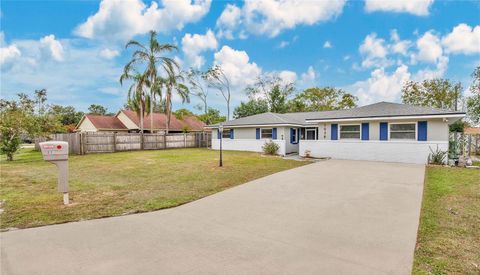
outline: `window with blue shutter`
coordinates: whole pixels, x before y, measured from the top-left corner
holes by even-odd
[[[427,121],[418,121],[418,141],[427,141]]]
[[[338,138],[338,124],[331,124],[331,140],[337,140]]]
[[[260,128],[256,128],[256,139],[260,139]]]
[[[221,139],[222,134],[221,133],[219,129],[217,129],[217,139]]]
[[[230,139],[234,139],[234,129],[230,129]]]
[[[361,128],[362,126],[361,133],[361,139],[364,140],[369,140],[369,123],[362,123]]]
[[[273,128],[272,131],[272,139],[276,140],[277,138],[277,128]]]
[[[388,123],[386,122],[381,122],[380,125],[380,137],[379,135],[380,140],[388,140]]]

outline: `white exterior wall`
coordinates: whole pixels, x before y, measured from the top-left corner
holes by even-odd
[[[121,111],[117,114],[117,117],[129,130],[134,129],[138,129],[138,126],[129,118]]]
[[[222,141],[222,150],[242,151],[263,152],[262,146],[266,143],[270,141],[270,139],[232,139],[224,138]],[[285,140],[273,140],[279,147],[278,154],[283,156],[285,153]],[[220,139],[212,139],[212,149],[219,150],[220,146]]]
[[[78,130],[81,132],[97,132],[98,130],[93,124],[87,117],[84,117],[83,121],[81,123],[78,127]]]
[[[409,163],[426,164],[428,156],[431,153],[430,148],[435,151],[437,147],[443,151],[448,151],[448,141],[428,141],[424,142],[410,141],[358,141],[336,140],[326,140],[320,141],[308,140],[302,140],[300,143],[299,155],[305,156],[305,151],[309,149],[311,157],[328,157],[336,159],[362,160],[377,161],[392,162]]]

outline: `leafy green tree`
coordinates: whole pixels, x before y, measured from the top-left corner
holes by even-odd
[[[332,87],[312,87],[314,88],[309,88],[296,95],[296,97],[289,103],[290,111],[296,112],[319,111],[331,110],[348,109],[356,107],[358,99],[351,94],[343,90]]]
[[[254,100],[252,99],[246,102],[241,102],[240,105],[235,108],[234,111],[233,117],[236,119],[262,113],[268,112],[269,110],[268,104],[266,100],[261,99],[259,100]]]
[[[58,118],[62,125],[66,126],[69,125],[76,125],[80,121],[84,114],[83,112],[79,111],[78,111],[72,106],[52,105],[50,108],[50,114]]]
[[[6,154],[7,160],[11,161],[15,152],[18,150],[22,140],[28,137],[33,138],[40,136],[45,136],[51,133],[58,132],[61,128],[58,119],[47,112],[42,111],[44,107],[38,108],[38,100],[32,100],[25,94],[18,94],[18,100],[0,100],[0,153]],[[45,99],[42,103],[46,102],[46,94],[44,94]]]
[[[226,121],[226,117],[220,115],[220,111],[216,109],[209,107],[207,112],[206,114],[198,115],[197,117],[206,124],[208,125],[215,124]]]
[[[276,113],[283,113],[288,112],[288,99],[291,94],[295,91],[295,87],[294,83],[286,83],[277,75],[260,75],[254,84],[246,88],[247,95],[249,96],[250,100],[265,100],[268,106],[268,111]]]
[[[106,115],[107,113],[107,108],[101,105],[95,104],[91,104],[88,109],[89,113],[89,114],[96,115]]]
[[[406,104],[451,110],[458,110],[458,104],[461,100],[461,95],[462,87],[461,83],[452,83],[446,79],[432,79],[430,80],[425,80],[421,82],[409,81],[405,83],[402,89],[402,102]]]
[[[179,119],[183,119],[183,117],[195,116],[196,115],[189,110],[184,108],[182,108],[173,112],[174,115]]]
[[[467,112],[471,121],[476,124],[480,124],[480,66],[478,66],[474,71],[472,74],[473,82],[471,86],[470,85],[470,90],[472,95],[467,98]]]

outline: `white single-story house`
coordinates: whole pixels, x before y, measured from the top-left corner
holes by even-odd
[[[120,110],[115,116],[95,115],[85,115],[76,126],[75,131],[78,132],[140,132],[140,117],[136,112],[129,110]],[[196,132],[200,132],[204,131],[205,124],[196,117],[192,116],[186,116],[179,118],[172,114],[170,121],[169,133]],[[167,116],[162,113],[153,113],[153,129],[150,129],[150,114],[146,115],[144,119],[144,131],[150,133],[163,133],[166,129]]]
[[[338,159],[362,160],[424,164],[432,150],[448,151],[449,133],[449,125],[461,119],[465,116],[464,112],[437,109],[386,102],[381,102],[351,109],[315,112],[287,113],[283,114],[273,113],[265,113],[237,119],[223,123],[223,133],[219,132],[219,125],[212,125],[207,127],[217,130],[212,132],[212,149],[218,150],[221,142],[223,150],[237,150],[261,152],[264,144],[269,141],[273,141],[279,145],[279,155],[286,155],[292,153],[297,153],[301,156],[307,155],[318,158],[327,157]]]

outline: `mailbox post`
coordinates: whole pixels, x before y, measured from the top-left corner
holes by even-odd
[[[68,143],[61,141],[49,141],[47,142],[42,142],[39,144],[41,149],[42,155],[44,160],[52,163],[56,165],[58,169],[59,173],[58,178],[58,192],[63,193],[63,200],[65,205],[69,205],[68,180]]]

